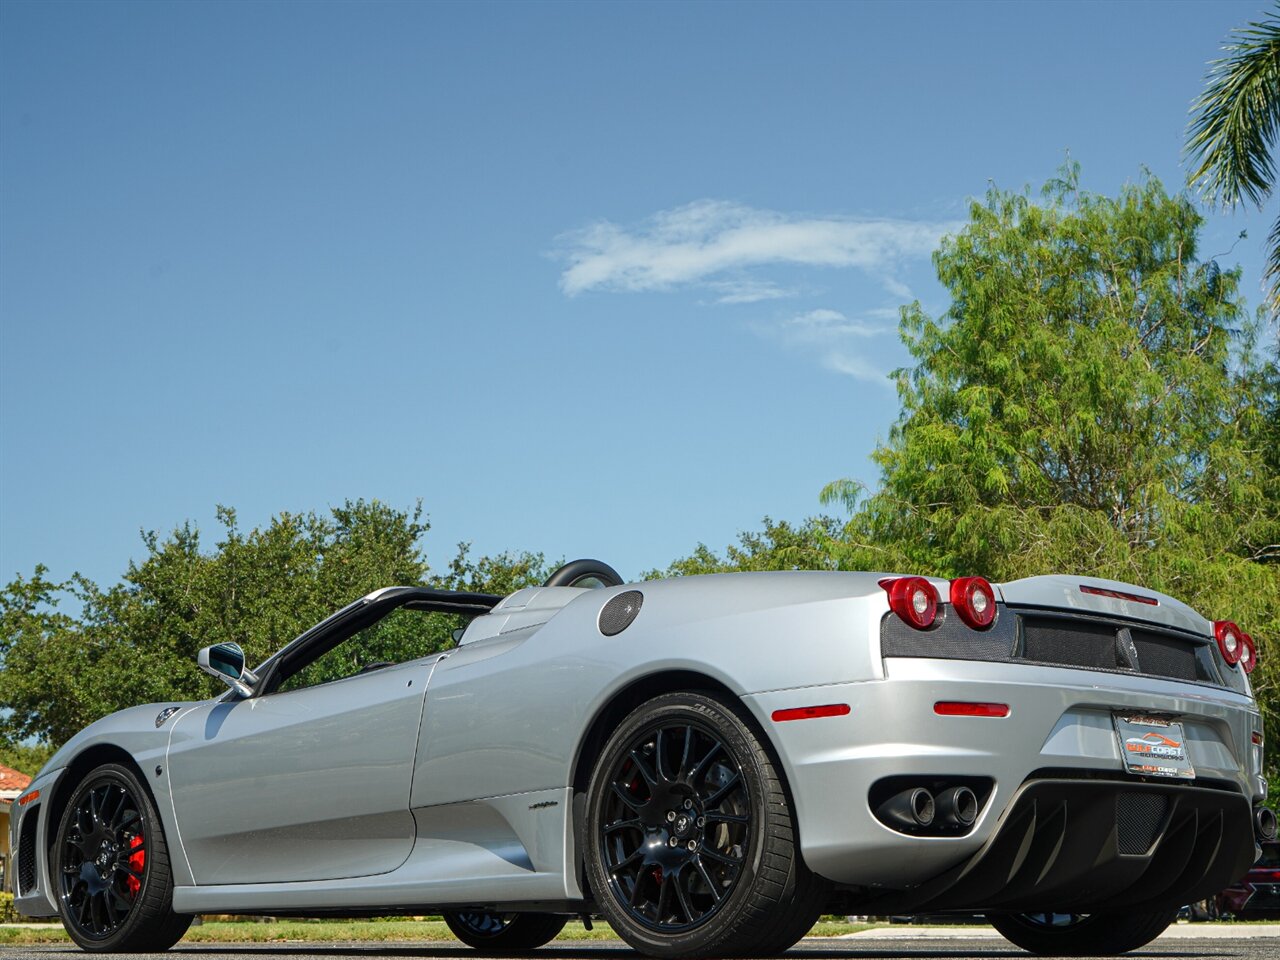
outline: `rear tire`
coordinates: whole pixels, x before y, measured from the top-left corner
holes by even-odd
[[[991,914],[988,919],[1000,934],[1016,945],[1035,954],[1069,956],[1121,954],[1141,947],[1158,937],[1176,918],[1177,908],[1126,913],[1078,915],[1064,914]]]
[[[83,949],[94,952],[157,952],[169,949],[184,935],[193,918],[172,911],[173,882],[162,823],[145,785],[131,768],[112,762],[90,771],[72,793],[61,818],[51,858],[54,897],[67,934]]]
[[[549,914],[526,913],[520,914],[506,914],[483,911],[445,912],[442,917],[451,931],[459,940],[471,947],[494,954],[511,955],[529,952],[554,939],[568,921],[566,917]]]
[[[824,907],[830,884],[808,871],[800,857],[792,812],[782,779],[754,732],[732,706],[701,692],[660,695],[635,709],[614,731],[597,760],[588,790],[585,853],[587,875],[598,905],[610,925],[632,948],[655,957],[764,956],[782,953],[807,932]]]

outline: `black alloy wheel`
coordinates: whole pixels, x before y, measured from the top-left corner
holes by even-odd
[[[824,903],[826,884],[808,872],[800,861],[785,791],[768,755],[746,722],[732,708],[702,693],[681,693],[659,697],[639,707],[615,730],[597,764],[588,795],[588,878],[606,917],[622,937],[641,952],[670,957],[726,953],[753,955],[784,951],[812,925]]]
[[[612,891],[637,922],[667,933],[682,930],[706,920],[725,902],[741,873],[751,834],[750,804],[742,773],[717,732],[696,721],[683,720],[642,731],[613,770],[598,837]]]
[[[1014,944],[1033,953],[1044,955],[1075,956],[1120,954],[1139,948],[1159,936],[1176,918],[1178,907],[1110,914],[1056,913],[992,914],[987,918],[1000,934]]]
[[[59,911],[68,933],[78,945],[90,951],[164,950],[177,941],[186,930],[192,918],[171,913],[172,883],[163,831],[151,799],[133,771],[119,764],[109,764],[92,771],[73,792],[62,815],[52,858]]]
[[[467,945],[490,953],[508,955],[528,952],[554,939],[567,922],[567,917],[549,914],[525,913],[499,913],[480,910],[458,912],[445,912],[443,917],[447,925],[457,938]]]

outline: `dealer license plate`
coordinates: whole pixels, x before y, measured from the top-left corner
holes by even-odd
[[[1194,779],[1195,773],[1190,760],[1181,723],[1157,717],[1145,715],[1124,715],[1114,714],[1113,718],[1125,767],[1128,772],[1148,776]]]

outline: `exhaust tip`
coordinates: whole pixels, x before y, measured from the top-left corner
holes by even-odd
[[[921,826],[926,826],[932,823],[935,813],[935,802],[933,796],[927,789],[917,788],[912,791],[911,800],[912,813],[917,824]],[[1274,826],[1274,814],[1273,816],[1273,828]]]
[[[933,821],[935,813],[935,805],[933,796],[930,791],[922,787],[911,787],[902,790],[884,800],[875,810],[877,818],[894,829],[909,833],[929,826]]]
[[[976,819],[978,811],[978,802],[975,793],[968,786],[955,786],[942,791],[937,798],[937,803],[942,819],[947,824],[966,828],[972,826]]]
[[[1256,835],[1260,840],[1269,841],[1276,839],[1277,833],[1277,816],[1274,810],[1265,806],[1260,806],[1255,809],[1254,818]]]

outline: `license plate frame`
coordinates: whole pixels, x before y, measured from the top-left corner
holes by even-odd
[[[1190,758],[1182,723],[1170,718],[1138,713],[1113,713],[1113,720],[1122,761],[1128,773],[1141,776],[1194,781],[1196,774]]]

